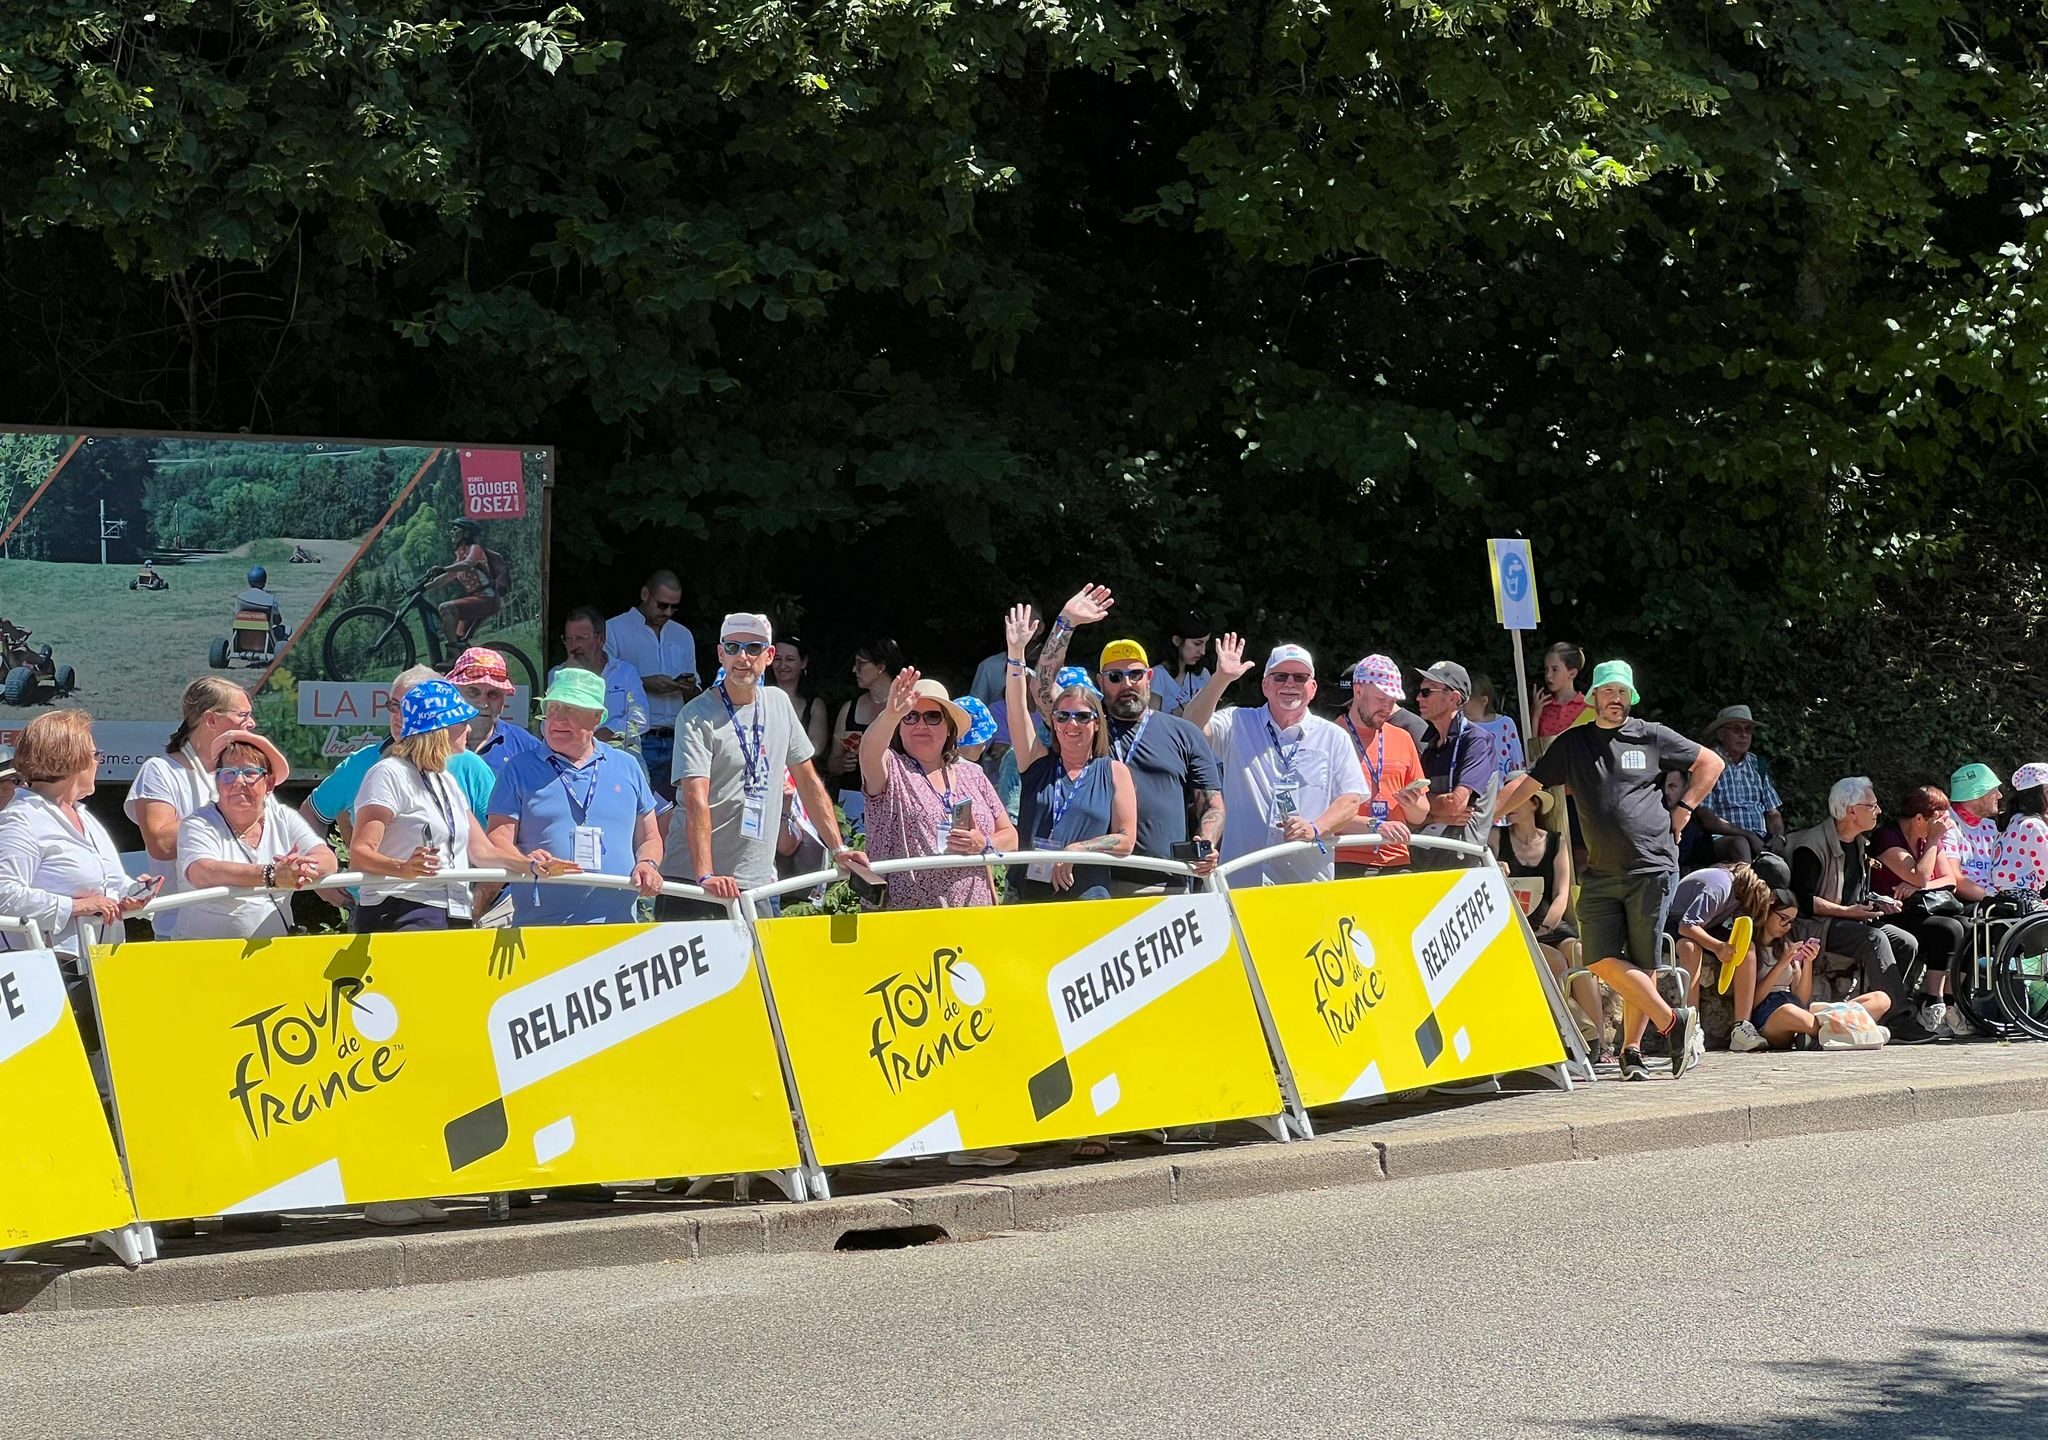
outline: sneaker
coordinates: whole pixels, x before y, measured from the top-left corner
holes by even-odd
[[[1621,1077],[1625,1081],[1646,1081],[1650,1079],[1650,1073],[1641,1051],[1633,1049],[1624,1049],[1621,1053],[1620,1069]]]
[[[1938,1039],[1953,1039],[1953,1033],[1949,1026],[1947,1016],[1947,1007],[1941,1000],[1929,999],[1920,1005],[1916,1018],[1921,1028]]]
[[[994,1147],[976,1150],[950,1153],[946,1158],[946,1164],[956,1167],[1001,1168],[1016,1163],[1020,1158],[1020,1151],[1005,1147]]]
[[[1732,1053],[1750,1053],[1767,1049],[1769,1044],[1751,1022],[1743,1021],[1735,1026],[1731,1032],[1728,1048]]]
[[[1641,1050],[1645,1056],[1661,1058],[1670,1055],[1668,1038],[1651,1028],[1644,1033]]]
[[[1676,1009],[1674,1022],[1669,1033],[1672,1077],[1678,1078],[1697,1065],[1704,1057],[1704,1036],[1697,1012],[1694,1008],[1682,1006]]]
[[[385,1226],[408,1226],[425,1223],[425,1218],[416,1202],[380,1202],[367,1205],[363,1208],[363,1218],[370,1223]]]
[[[1952,1003],[1947,1006],[1947,1015],[1952,1037],[1959,1039],[1972,1037],[1980,1033],[1964,1012],[1961,1006]]]

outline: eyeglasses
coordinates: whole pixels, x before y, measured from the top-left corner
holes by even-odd
[[[947,717],[942,710],[932,710],[930,711],[914,711],[907,714],[904,720],[905,725],[921,725],[931,727],[939,727],[946,724]]]
[[[1091,710],[1058,710],[1053,717],[1055,723],[1078,726],[1095,723],[1099,717]]]
[[[1119,684],[1134,683],[1149,676],[1149,670],[1142,667],[1125,669],[1107,669],[1101,672],[1102,679],[1106,682]]]
[[[653,600],[648,603],[654,610],[665,612],[671,612],[678,608],[679,602],[665,602],[657,600]]]
[[[218,769],[215,773],[216,781],[225,784],[252,784],[268,778],[269,772],[265,767],[239,766]]]
[[[751,658],[760,656],[769,646],[768,642],[757,641],[741,642],[721,641],[719,647],[722,653],[729,657],[735,657],[743,654]]]
[[[1304,686],[1312,681],[1312,675],[1296,672],[1272,672],[1269,677],[1273,682],[1279,685],[1293,687]]]
[[[231,713],[224,711],[218,711],[214,713],[223,714],[236,728],[247,729],[255,728],[256,719],[253,709],[246,709],[238,713]]]

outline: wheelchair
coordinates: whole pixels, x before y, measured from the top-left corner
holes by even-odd
[[[2000,1039],[2019,1035],[2048,1040],[2048,910],[2026,915],[2000,914],[1996,909],[1978,908],[1968,918],[1967,941],[1950,964],[1950,998],[1979,1031]]]

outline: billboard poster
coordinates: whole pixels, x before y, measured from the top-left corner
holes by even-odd
[[[470,642],[503,651],[518,693],[505,716],[523,722],[541,675],[546,508],[554,458],[549,448],[0,429],[0,743],[49,707],[80,707],[92,714],[105,779],[129,779],[177,726],[181,690],[200,674],[223,675],[250,691],[262,730],[282,747],[300,777],[326,773],[351,751],[388,733],[388,682],[414,662],[444,668]]]

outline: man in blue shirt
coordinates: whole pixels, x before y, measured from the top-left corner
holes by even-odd
[[[546,748],[526,730],[501,718],[507,702],[515,692],[504,657],[497,652],[481,646],[464,650],[446,676],[478,714],[470,723],[470,749],[489,766],[494,777],[502,774],[506,764],[517,755]]]
[[[510,758],[503,765],[489,807],[488,831],[494,839],[575,862],[584,873],[631,876],[635,889],[585,887],[571,882],[510,885],[516,921],[520,926],[633,923],[636,894],[650,898],[660,890],[663,841],[656,819],[656,801],[642,765],[635,758],[594,739],[606,717],[604,680],[587,669],[559,668],[544,700],[543,743]]]
[[[1491,832],[1499,781],[1493,736],[1473,723],[1463,711],[1473,689],[1467,670],[1456,662],[1440,661],[1417,673],[1422,678],[1415,691],[1417,710],[1429,727],[1419,751],[1423,772],[1429,783],[1429,819],[1413,833],[1487,845]],[[1414,868],[1463,868],[1466,858],[1427,847],[1415,847]]]

